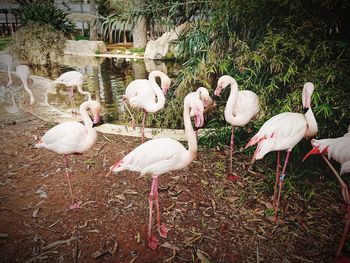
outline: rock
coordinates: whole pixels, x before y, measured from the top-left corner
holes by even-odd
[[[107,51],[106,47],[103,41],[97,41],[81,40],[77,41],[73,40],[67,40],[66,43],[66,47],[64,51],[65,54],[76,55],[94,55],[97,53],[103,53]]]
[[[144,58],[153,59],[164,59],[169,51],[170,42],[176,40],[183,30],[188,27],[189,23],[185,23],[180,25],[173,30],[164,33],[162,36],[155,40],[151,40],[147,43],[146,48],[144,55]]]

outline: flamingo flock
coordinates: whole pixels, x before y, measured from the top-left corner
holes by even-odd
[[[165,224],[161,224],[161,218],[158,189],[159,176],[176,170],[180,170],[188,166],[196,159],[198,151],[196,130],[204,125],[204,113],[215,104],[208,91],[205,87],[200,87],[195,91],[190,93],[184,98],[183,113],[184,128],[188,144],[187,150],[179,141],[168,138],[158,138],[146,141],[144,132],[147,113],[156,113],[165,107],[166,96],[171,84],[171,79],[164,73],[160,71],[152,71],[147,79],[138,79],[131,82],[125,90],[122,102],[131,116],[131,125],[135,128],[135,119],[127,106],[143,110],[143,117],[141,127],[141,144],[112,165],[107,175],[129,171],[140,173],[141,177],[146,175],[152,179],[148,200],[149,204],[148,243],[149,247],[154,250],[159,246],[159,241],[156,235],[152,235],[153,215],[153,207],[155,203],[157,218],[157,230],[160,237],[167,238],[168,229]],[[315,88],[314,83],[306,82],[303,87],[302,94],[303,113],[291,112],[285,112],[275,115],[264,123],[256,134],[250,139],[245,148],[258,144],[251,161],[262,159],[268,152],[277,151],[276,177],[273,198],[274,222],[277,223],[280,200],[289,159],[292,149],[304,138],[312,138],[316,136],[318,131],[318,126],[311,107],[312,95]],[[75,153],[83,153],[91,149],[96,141],[97,133],[93,126],[98,123],[101,106],[97,101],[92,100],[89,92],[82,89],[84,81],[84,75],[77,71],[68,71],[52,82],[53,85],[62,84],[69,88],[69,98],[72,110],[72,114],[76,114],[73,90],[76,86],[78,92],[85,95],[87,100],[80,105],[80,114],[84,124],[77,122],[67,122],[56,125],[45,133],[35,146],[37,148],[44,148],[64,156],[64,160],[71,201],[69,208],[74,209],[80,208],[82,202],[76,200],[73,194],[70,178],[71,174],[68,162],[68,156]],[[228,180],[235,181],[240,178],[233,172],[234,132],[235,127],[243,127],[256,118],[260,110],[259,99],[255,93],[249,90],[239,90],[237,82],[234,78],[228,75],[223,75],[218,79],[214,94],[219,97],[226,87],[230,87],[230,94],[227,100],[224,115],[226,121],[231,125],[230,156],[228,162]],[[341,239],[335,256],[339,257],[345,241],[350,223],[350,195],[346,184],[340,176],[350,172],[350,125],[348,131],[343,137],[319,140],[311,139],[313,149],[304,156],[304,160],[315,154],[320,155],[330,167],[340,184],[344,201],[347,206],[346,221]],[[30,96],[30,106],[36,101],[28,86],[29,68],[25,65],[18,65],[15,73],[21,80],[24,88]],[[11,71],[12,57],[0,53],[0,62],[6,65],[8,78],[7,87],[12,84]],[[328,159],[333,159],[341,164],[340,175]],[[287,151],[282,171],[280,171],[281,151]],[[93,121],[88,115],[89,110],[93,116]],[[157,83],[156,78],[160,78],[160,87]],[[194,118],[194,129],[190,118]]]

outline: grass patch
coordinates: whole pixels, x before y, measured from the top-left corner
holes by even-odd
[[[135,53],[144,53],[145,49],[143,48],[130,48],[129,51]]]
[[[74,36],[74,37],[76,41],[83,40],[89,40],[89,36],[78,35]]]
[[[0,37],[0,51],[4,50],[7,46],[11,39],[11,37]]]

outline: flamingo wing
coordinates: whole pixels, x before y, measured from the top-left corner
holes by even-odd
[[[70,71],[63,74],[58,78],[54,81],[54,83],[61,84],[63,84],[67,86],[82,85],[83,83],[83,74],[77,71]]]
[[[303,114],[289,112],[285,112],[277,115],[271,118],[262,126],[258,132],[249,142],[246,147],[246,148],[257,143],[259,144],[254,154],[254,159],[261,159],[266,154],[271,151],[292,149],[303,137],[307,128],[307,124],[305,118]]]
[[[36,144],[36,147],[43,147],[58,153],[63,154],[67,154],[79,152],[81,151],[81,144],[87,136],[87,132],[85,126],[78,122],[66,122],[55,126],[46,132],[44,136],[43,136],[38,144]]]
[[[138,172],[142,172],[142,176],[145,172],[149,173],[152,172],[156,172],[157,165],[156,164],[161,162],[160,167],[164,168],[168,166],[168,170],[161,170],[157,171],[157,174],[162,173],[169,171],[170,166],[175,168],[171,170],[181,169],[187,165],[184,165],[188,153],[184,146],[179,142],[175,140],[167,138],[158,138],[146,142],[140,145],[132,151],[127,155],[112,168],[115,173],[120,171],[127,170]],[[147,169],[144,172],[143,169]]]

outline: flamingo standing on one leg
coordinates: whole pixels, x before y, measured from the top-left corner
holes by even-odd
[[[249,90],[243,90],[239,91],[237,83],[235,79],[227,75],[225,75],[219,78],[214,94],[219,97],[223,89],[230,85],[231,89],[230,95],[227,101],[225,109],[225,120],[232,125],[231,139],[230,144],[230,160],[228,176],[227,178],[232,181],[237,179],[239,177],[232,174],[232,168],[234,145],[234,126],[245,126],[249,122],[256,116],[259,111],[259,100],[257,95],[253,92]]]
[[[8,84],[7,82],[6,86],[10,86],[13,82],[12,81],[11,74],[10,72],[13,60],[12,56],[8,54],[0,54],[0,64],[3,64],[7,66]]]
[[[96,130],[92,125],[99,122],[99,114],[101,107],[97,101],[90,100],[83,102],[80,106],[80,112],[84,125],[79,122],[72,121],[59,124],[48,130],[45,134],[35,146],[38,148],[45,148],[60,154],[63,154],[66,167],[66,174],[70,191],[72,202],[69,208],[74,209],[80,207],[81,201],[77,202],[74,201],[70,180],[71,173],[69,172],[68,159],[67,155],[77,153],[82,153],[90,149],[95,143],[97,136]],[[91,111],[95,120],[91,120],[88,114],[88,110],[92,110]]]
[[[64,73],[58,78],[51,83],[55,85],[58,84],[62,84],[68,87],[69,87],[69,98],[71,103],[72,113],[72,114],[76,114],[76,103],[75,105],[73,90],[74,86],[76,86],[78,90],[79,93],[87,96],[89,101],[90,99],[91,101],[91,96],[90,92],[86,91],[85,92],[82,88],[84,80],[84,75],[81,73],[77,71],[69,71],[65,73]]]
[[[190,111],[194,111],[195,125],[197,127],[201,127],[204,121],[203,114],[204,108],[202,102],[195,93],[189,93],[184,100],[184,108],[183,115],[186,135],[188,140],[188,150],[179,142],[176,140],[168,138],[158,138],[150,140],[140,145],[111,167],[109,172],[119,172],[125,170],[140,172],[142,176],[147,175],[152,176],[152,184],[149,199],[149,215],[148,238],[149,245],[151,249],[156,249],[158,244],[157,236],[151,236],[151,232],[153,205],[154,200],[156,204],[158,231],[161,237],[167,237],[167,230],[166,226],[160,224],[160,217],[158,197],[158,176],[171,171],[182,169],[189,165],[196,157],[197,153],[197,139],[191,123]]]
[[[130,111],[127,106],[126,101],[134,108],[141,108],[144,110],[144,114],[142,122],[141,133],[141,138],[142,144],[144,141],[144,127],[146,116],[148,112],[156,112],[163,108],[165,103],[165,96],[167,92],[170,87],[171,81],[169,77],[164,73],[160,71],[152,71],[149,75],[148,79],[138,79],[131,82],[127,87],[124,94],[122,101],[130,114],[132,119],[132,126],[135,127],[135,122],[133,117]],[[161,89],[158,85],[156,81],[156,77],[159,77],[161,80]]]
[[[314,148],[305,155],[304,160],[311,155],[316,154],[320,154],[325,161],[329,166],[338,180],[341,186],[343,198],[347,206],[346,222],[343,231],[342,236],[338,248],[336,252],[336,257],[339,258],[342,249],[347,235],[350,223],[350,200],[349,191],[347,186],[340,176],[341,175],[350,172],[350,126],[349,124],[348,131],[343,137],[326,139],[318,140],[312,140],[311,143]],[[342,164],[341,165],[340,175],[338,173],[330,162],[331,161],[327,160],[331,158]],[[328,159],[324,157],[326,153],[328,155]]]
[[[32,91],[29,89],[28,84],[28,78],[30,74],[30,70],[28,66],[26,65],[18,65],[16,68],[16,75],[21,79],[24,89],[26,90],[30,97],[30,105],[32,105],[35,101]]]
[[[274,151],[278,151],[277,163],[276,180],[273,201],[275,207],[274,220],[276,222],[282,188],[289,156],[292,149],[302,138],[309,138],[315,136],[318,130],[317,123],[311,108],[311,97],[314,90],[314,86],[310,81],[304,84],[302,95],[302,101],[305,114],[289,112],[281,113],[271,118],[266,122],[263,125],[255,136],[253,136],[245,148],[253,145],[258,144],[254,154],[252,162],[262,158],[269,152]],[[281,176],[279,174],[280,150],[287,150],[287,153]],[[279,189],[277,203],[276,202],[277,186],[279,183]]]

